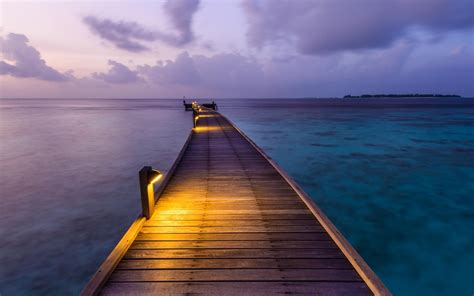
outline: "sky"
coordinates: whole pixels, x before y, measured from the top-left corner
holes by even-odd
[[[435,93],[474,96],[474,0],[195,0],[75,1],[12,1],[0,0],[0,98],[180,98],[184,97],[231,98],[329,97],[370,93]]]

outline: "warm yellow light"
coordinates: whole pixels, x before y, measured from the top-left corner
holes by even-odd
[[[160,174],[158,175],[154,178],[154,179],[150,181],[150,184],[154,184],[155,183],[160,179],[162,179],[160,178],[164,175]]]
[[[197,132],[222,132],[224,128],[223,128],[216,126],[203,126],[199,127],[196,127],[194,130]]]

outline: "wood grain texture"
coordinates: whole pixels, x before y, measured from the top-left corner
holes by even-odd
[[[109,281],[114,282],[159,282],[182,281],[232,281],[236,282],[257,281],[321,281],[325,282],[332,281],[351,281],[358,282],[362,280],[353,269],[244,269],[214,269],[192,270],[161,269],[159,270],[144,269],[140,270],[116,270],[111,277]]]
[[[361,277],[361,272],[347,256],[347,249],[342,250],[340,242],[321,219],[293,183],[260,149],[229,121],[217,112],[205,110],[191,136],[187,146],[175,168],[161,188],[154,215],[143,223],[136,237],[114,269],[102,291],[106,295],[177,295],[181,294],[228,295],[270,295],[298,293],[318,295],[362,295],[381,294],[368,284],[367,278]]]
[[[332,296],[345,295],[357,296],[370,294],[370,291],[365,283],[361,282],[301,282],[283,281],[281,282],[177,282],[117,282],[109,283],[103,291],[103,295],[205,295],[220,296],[224,295],[229,296],[256,295],[285,295],[292,294]]]
[[[273,258],[269,259],[255,258],[246,259],[244,258],[239,258],[211,259],[208,258],[204,259],[180,259],[178,265],[176,259],[135,259],[131,260],[127,259],[122,260],[116,269],[187,269],[275,269],[279,269],[283,268],[288,269],[353,269],[349,262],[344,258]]]

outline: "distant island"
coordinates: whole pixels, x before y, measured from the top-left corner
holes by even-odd
[[[343,98],[404,98],[406,97],[410,98],[412,97],[417,98],[426,97],[431,98],[435,97],[436,98],[461,98],[461,96],[457,95],[451,95],[453,94],[448,95],[436,94],[371,94],[364,94],[359,96],[349,95],[344,96]]]

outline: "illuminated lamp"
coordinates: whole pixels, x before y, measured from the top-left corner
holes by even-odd
[[[144,216],[149,220],[153,214],[154,210],[155,203],[154,192],[154,188],[153,184],[159,181],[163,176],[163,175],[160,171],[156,170],[149,166],[144,166],[139,172],[139,177],[141,197],[142,209],[143,216]]]

